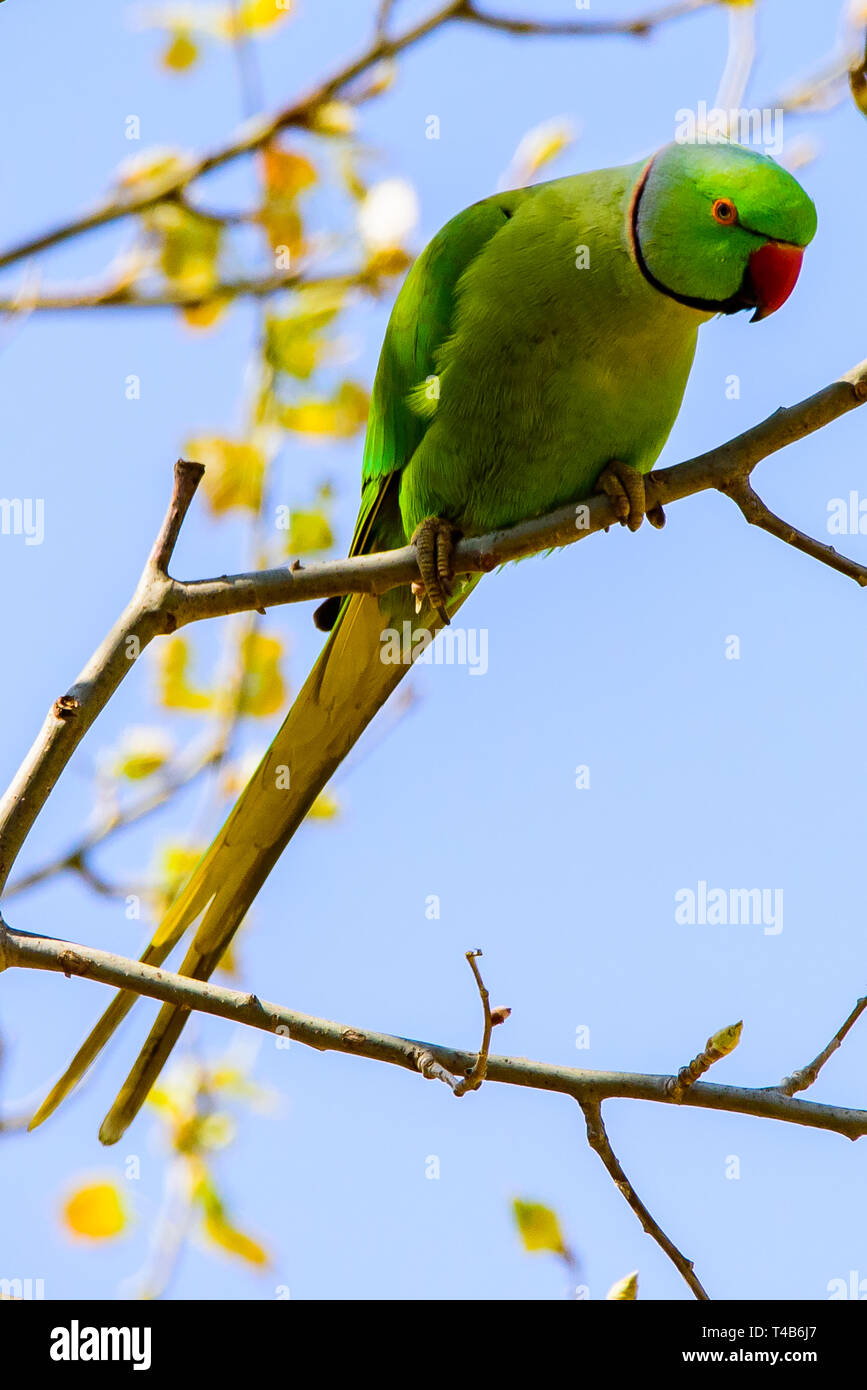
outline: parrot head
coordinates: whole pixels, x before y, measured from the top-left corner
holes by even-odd
[[[644,277],[657,289],[681,303],[708,314],[754,309],[753,322],[769,316],[787,300],[799,276],[804,250],[815,234],[817,222],[814,204],[794,177],[768,156],[736,144],[673,144],[661,149],[644,169],[633,193],[630,215],[631,246]]]

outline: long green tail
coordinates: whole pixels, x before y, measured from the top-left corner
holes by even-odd
[[[424,616],[416,617],[409,590],[394,591],[381,606],[378,598],[354,596],[347,602],[326,645],[270,747],[221,830],[165,916],[140,960],[158,967],[200,915],[201,921],[179,973],[206,981],[217,966],[261,886],[318,795],[409,668],[409,662],[384,661],[382,634],[385,628],[437,631],[440,625],[426,607]],[[166,1003],[161,1009],[142,1050],[99,1132],[102,1143],[113,1144],[122,1136],[146,1098],[190,1014],[188,1010]],[[50,1115],[84,1074],[139,996],[134,992],[120,990],[29,1124],[32,1129]],[[464,585],[449,606],[450,613],[457,611],[473,584]]]

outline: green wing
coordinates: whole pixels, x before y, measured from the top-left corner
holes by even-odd
[[[436,352],[451,334],[460,277],[493,236],[504,226],[526,191],[520,190],[491,197],[460,212],[435,236],[413,266],[395,302],[383,344],[373,388],[362,465],[362,502],[350,551],[350,555],[405,543],[397,509],[395,489],[388,487],[417,450],[429,420],[411,404],[411,392],[435,373]],[[393,505],[382,506],[388,497]]]

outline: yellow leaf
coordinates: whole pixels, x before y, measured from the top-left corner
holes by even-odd
[[[143,222],[158,246],[160,267],[168,280],[188,293],[206,295],[218,280],[217,260],[220,248],[222,229],[217,221],[201,216],[173,201],[169,200],[158,204],[144,215]]]
[[[340,804],[334,796],[327,791],[323,791],[316,798],[307,813],[307,818],[313,820],[332,820],[338,817],[340,810]]]
[[[297,294],[292,312],[280,318],[269,316],[266,321],[265,356],[268,363],[274,370],[303,379],[308,379],[327,351],[327,344],[322,341],[323,332],[333,321],[342,308],[343,296],[339,291],[321,287],[303,290]]]
[[[161,917],[164,911],[174,899],[197,865],[202,856],[203,848],[176,843],[172,843],[163,847],[158,854],[154,890],[156,915]]]
[[[222,318],[229,300],[226,296],[217,295],[185,307],[181,310],[184,319],[189,327],[197,329],[206,330],[213,326]]]
[[[361,203],[368,193],[368,187],[359,169],[356,145],[353,144],[340,149],[338,156],[338,168],[341,178],[348,193],[357,202]]]
[[[157,728],[133,727],[126,731],[116,751],[112,771],[115,776],[134,781],[146,779],[165,765],[171,755],[172,744],[163,731]]]
[[[541,123],[527,132],[519,143],[505,178],[509,185],[521,186],[530,182],[539,170],[554,159],[575,140],[576,134],[572,123],[566,118],[556,118]]]
[[[204,1231],[213,1242],[230,1254],[258,1266],[268,1266],[270,1262],[269,1257],[261,1245],[232,1225],[225,1217],[208,1213],[203,1220]]]
[[[310,400],[283,406],[280,412],[280,422],[285,429],[304,434],[328,436],[338,438],[349,438],[358,432],[366,422],[368,411],[368,397],[363,388],[352,382],[345,380],[331,400]]]
[[[290,150],[273,146],[266,147],[262,157],[265,187],[269,197],[294,199],[299,193],[315,184],[317,179],[317,170],[309,159]]]
[[[233,939],[226,948],[219,960],[217,968],[222,973],[230,978],[237,979],[239,975],[236,939]]]
[[[397,63],[391,58],[381,60],[369,69],[364,88],[364,96],[366,100],[384,93],[389,90],[394,83],[397,75]]]
[[[275,253],[275,262],[289,270],[297,257],[305,253],[304,226],[302,217],[294,203],[286,200],[269,200],[258,213],[257,217],[266,234],[268,247]],[[281,257],[278,263],[276,259],[278,249]],[[284,259],[288,251],[288,260]]]
[[[864,58],[849,70],[849,81],[850,89],[856,105],[863,115],[867,116],[867,53]],[[865,9],[864,18],[867,18],[867,9]]]
[[[209,1176],[205,1175],[198,1180],[195,1191],[195,1197],[203,1209],[203,1229],[211,1241],[229,1254],[261,1267],[269,1265],[270,1260],[263,1247],[232,1224],[227,1215],[226,1209]]]
[[[238,25],[241,30],[251,33],[259,32],[276,24],[288,17],[292,7],[292,0],[243,0],[238,13]]]
[[[157,147],[143,151],[122,163],[117,172],[119,186],[125,190],[134,190],[138,193],[145,191],[143,185],[153,184],[157,187],[162,184],[174,180],[183,170],[187,161],[181,153],[169,148]]]
[[[175,636],[158,646],[156,656],[157,699],[165,708],[199,711],[211,709],[214,698],[210,693],[193,688],[187,678],[191,657],[190,647],[186,639],[180,636]]]
[[[208,1150],[217,1150],[225,1147],[231,1143],[237,1134],[237,1125],[233,1117],[224,1112],[214,1112],[202,1116],[199,1125],[199,1143],[202,1148]]]
[[[348,103],[337,100],[325,102],[314,108],[310,120],[310,127],[321,135],[342,136],[351,134],[355,131],[357,123],[355,111]]]
[[[186,447],[187,455],[206,465],[202,487],[209,510],[216,515],[238,508],[257,511],[260,505],[266,462],[263,452],[254,444],[233,441],[223,437],[207,437],[190,440]]]
[[[291,258],[302,253],[304,248],[302,219],[296,205],[296,200],[302,192],[316,183],[317,173],[314,165],[305,157],[290,150],[269,146],[262,155],[264,189],[265,195],[264,204],[258,216],[267,233],[271,248],[287,247]]]
[[[287,553],[294,555],[309,554],[330,549],[335,542],[328,518],[323,511],[310,511],[292,511],[286,545]]]
[[[513,1205],[513,1211],[519,1233],[525,1249],[529,1252],[543,1251],[563,1255],[567,1253],[558,1218],[552,1210],[538,1203],[527,1203],[515,1198]]]
[[[634,1271],[617,1282],[611,1287],[606,1296],[606,1301],[610,1300],[619,1301],[637,1300],[638,1292],[638,1271]]]
[[[365,277],[373,280],[392,277],[402,273],[412,264],[412,258],[404,249],[397,247],[377,249],[368,257],[364,269]]]
[[[66,1226],[73,1234],[94,1240],[106,1240],[121,1234],[130,1222],[125,1198],[114,1179],[81,1186],[69,1196],[64,1204],[63,1215]]]
[[[161,61],[164,67],[173,71],[182,71],[187,70],[194,65],[199,55],[199,49],[188,30],[178,29],[173,34],[161,57]]]
[[[259,717],[267,717],[282,708],[287,698],[286,688],[280,670],[280,662],[283,652],[283,647],[280,641],[257,632],[246,634],[242,646],[242,655],[244,675],[243,691],[239,704],[239,713]]]

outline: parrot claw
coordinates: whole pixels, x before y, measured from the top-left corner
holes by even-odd
[[[662,507],[658,502],[648,507],[646,477],[627,464],[614,460],[603,469],[597,481],[595,490],[608,496],[614,504],[618,520],[632,531],[638,531],[645,516],[650,524],[660,530],[665,524],[666,518]]]
[[[436,517],[429,517],[422,521],[412,534],[411,543],[415,548],[421,578],[410,586],[416,598],[416,612],[420,612],[425,596],[443,623],[448,625],[450,621],[446,608],[447,599],[452,595],[452,583],[454,576],[452,553],[457,532],[453,524]]]

